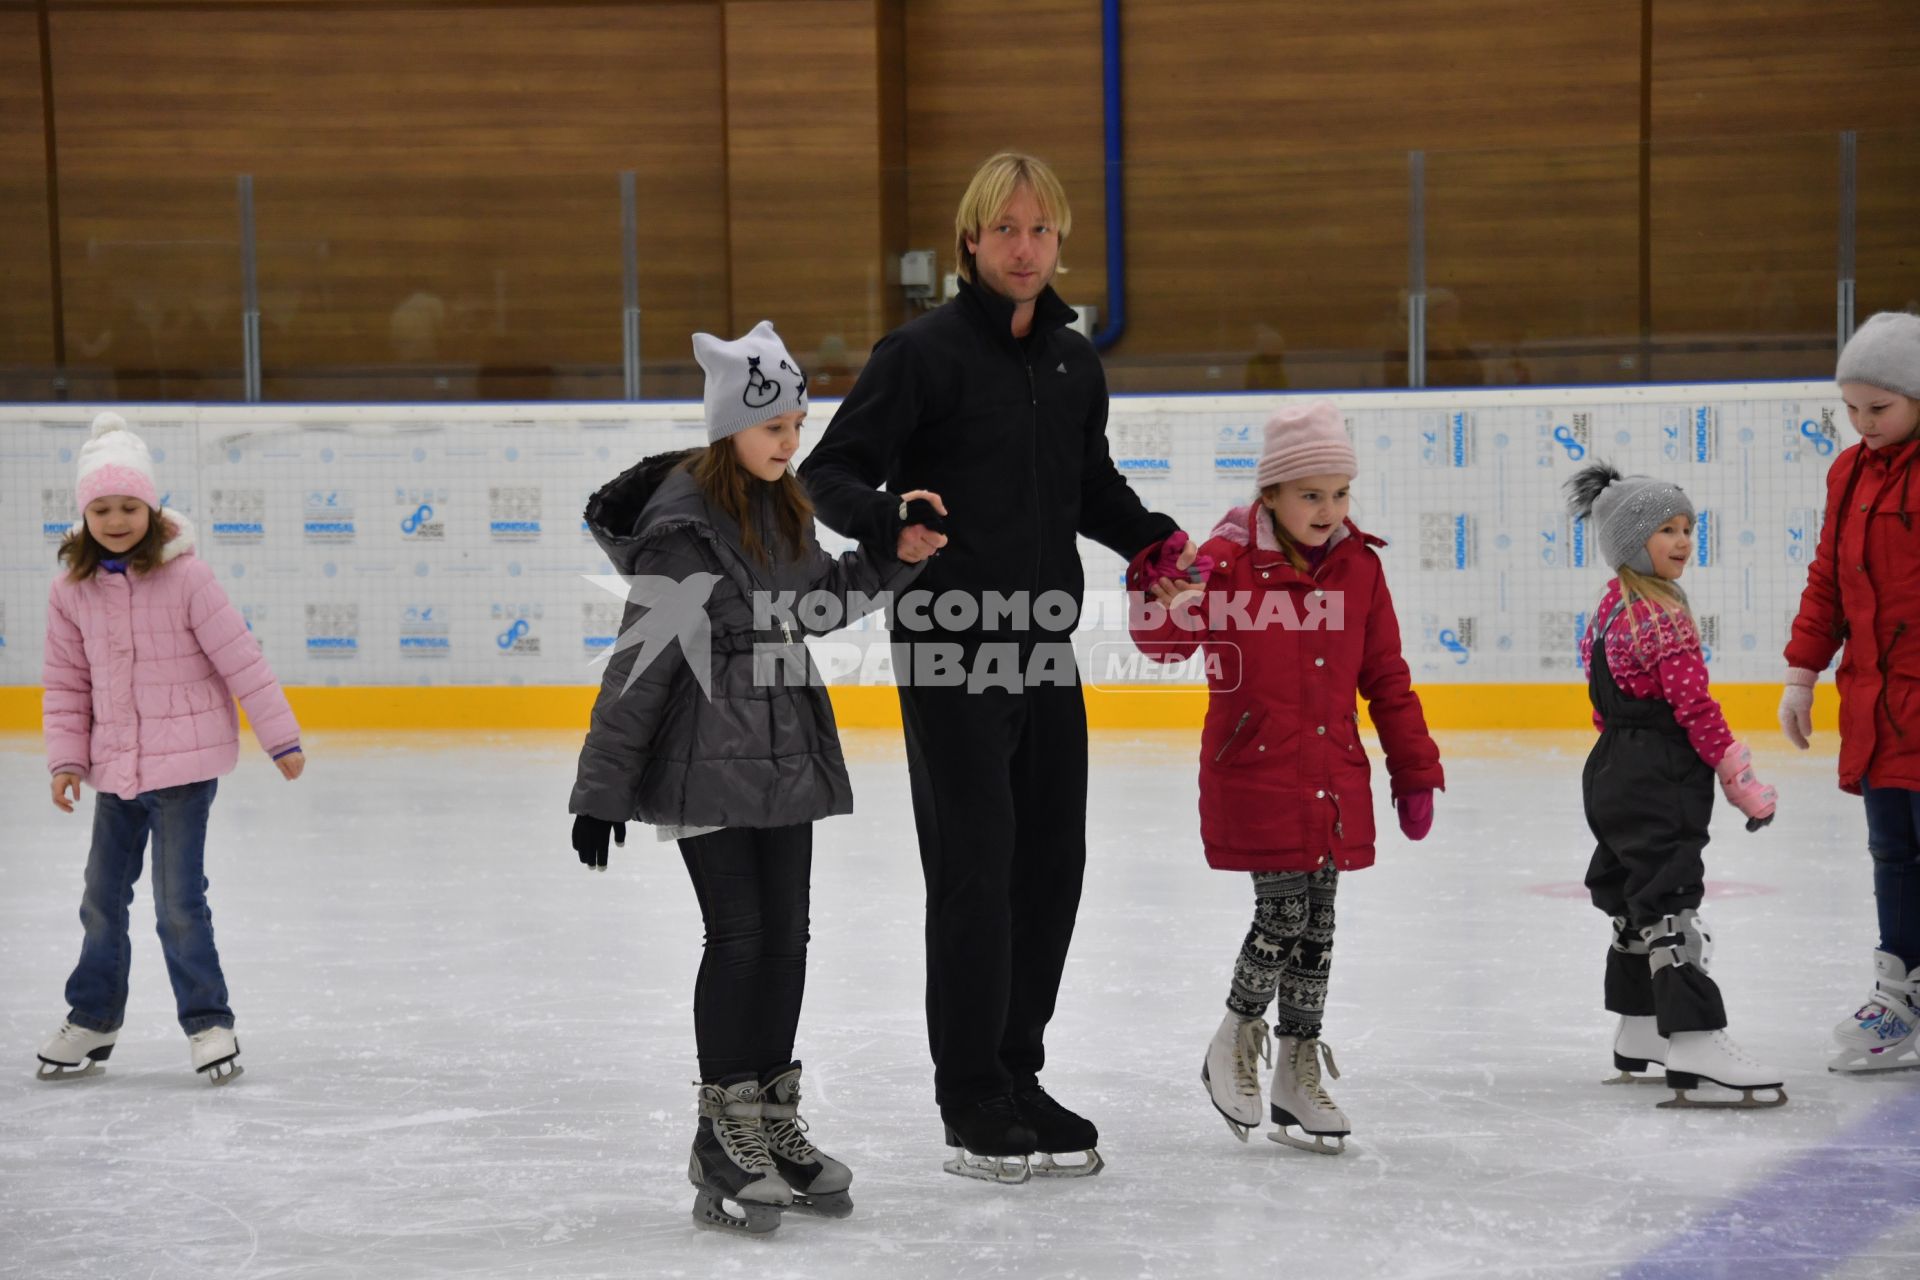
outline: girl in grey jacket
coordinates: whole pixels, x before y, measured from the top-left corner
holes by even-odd
[[[646,458],[594,494],[585,513],[593,534],[628,584],[628,607],[592,715],[572,794],[573,845],[585,865],[604,871],[610,838],[623,844],[626,821],[653,823],[679,845],[705,920],[706,942],[693,1002],[700,1072],[698,1125],[689,1170],[697,1226],[759,1234],[775,1229],[786,1206],[842,1217],[851,1211],[849,1170],[811,1145],[797,1114],[802,1064],[792,1058],[806,966],[812,821],[852,810],[851,790],[829,701],[802,637],[845,625],[909,582],[942,543],[940,498],[924,491],[906,495],[894,545],[828,556],[813,539],[811,502],[790,466],[806,411],[806,378],[767,321],[736,342],[694,334],[695,354],[705,371],[706,448]]]

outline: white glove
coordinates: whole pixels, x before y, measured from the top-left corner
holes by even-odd
[[[1811,714],[1817,672],[1797,667],[1788,669],[1778,710],[1779,723],[1786,737],[1801,750],[1807,750],[1812,729]]]

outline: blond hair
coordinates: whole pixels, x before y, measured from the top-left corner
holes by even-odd
[[[1616,571],[1629,627],[1633,628],[1631,639],[1643,652],[1654,653],[1658,650],[1657,632],[1659,615],[1665,611],[1683,616],[1698,628],[1684,592],[1674,582],[1622,566]],[[1635,623],[1632,610],[1636,604],[1646,604],[1652,615],[1643,622]]]
[[[962,197],[955,216],[956,270],[962,279],[974,282],[974,256],[966,244],[969,239],[979,243],[983,229],[1003,212],[1021,185],[1033,193],[1047,221],[1054,227],[1062,247],[1070,232],[1072,218],[1064,188],[1050,166],[1035,156],[1005,151],[989,158],[976,171]]]

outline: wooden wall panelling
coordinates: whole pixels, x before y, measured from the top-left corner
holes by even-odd
[[[1662,354],[1651,374],[1657,380],[1822,376],[1832,354],[1806,354],[1834,332],[1838,199],[1836,142],[1820,135],[1654,143],[1652,163],[1653,332],[1656,347],[1741,347]]]
[[[1639,327],[1638,147],[1617,146],[1436,153],[1429,158],[1427,172],[1428,379],[1430,386],[1632,380]]]
[[[1920,123],[1908,128],[1863,132],[1858,138],[1856,240],[1857,315],[1860,320],[1878,310],[1920,310]]]
[[[1920,115],[1920,28],[1911,6],[1890,0],[1843,0],[1821,5],[1788,5],[1739,0],[1731,4],[1656,5],[1652,96],[1655,148],[1655,302],[1658,332],[1755,339],[1779,334],[1774,350],[1663,361],[1660,377],[1822,376],[1831,369],[1836,271],[1838,132],[1861,130],[1859,241],[1862,316],[1875,306],[1900,305],[1920,295],[1913,265],[1920,252],[1920,168],[1909,158],[1920,139],[1912,124]]]
[[[1142,0],[1127,7],[1127,116],[1132,298],[1125,355],[1215,348],[1246,351],[1274,315],[1286,317],[1288,351],[1389,351],[1406,274],[1406,152],[1419,147],[1436,159],[1449,152],[1521,149],[1535,154],[1630,145],[1638,138],[1638,15],[1619,5],[1590,0],[1560,7],[1550,23],[1520,0],[1488,0],[1468,23],[1450,0],[1411,0],[1387,6],[1288,9],[1283,20],[1264,20],[1236,0]],[[1524,266],[1498,257],[1487,263],[1453,262],[1463,278],[1492,281],[1498,305],[1462,307],[1463,341],[1497,345],[1514,332],[1513,312],[1540,306],[1552,324],[1565,281],[1531,282]],[[1625,210],[1572,211],[1546,238],[1565,245],[1597,226],[1610,236]],[[1483,245],[1497,255],[1499,236],[1485,222],[1501,212],[1484,200],[1477,211],[1462,207],[1459,246]],[[1582,171],[1576,177],[1583,195],[1630,198],[1631,191]],[[1314,156],[1333,158],[1320,173],[1287,171],[1287,165]],[[1518,227],[1536,214],[1523,202],[1505,212]],[[1301,180],[1352,184],[1302,192]],[[1403,364],[1376,373],[1393,383]]]
[[[566,394],[567,369],[587,364],[617,376],[620,326],[619,170],[638,171],[644,354],[684,364],[687,332],[723,323],[727,310],[718,9],[707,3],[623,7],[303,10],[260,5],[240,11],[56,13],[55,72],[63,116],[62,163],[83,198],[70,217],[95,239],[232,237],[232,175],[255,173],[262,255],[263,349],[271,377],[293,379],[301,395],[324,392],[329,371],[385,362],[448,365],[457,381],[494,367]],[[238,336],[225,322],[168,358],[206,363],[237,360]],[[182,287],[151,262],[138,265],[154,292],[177,297]],[[214,311],[211,283],[203,283],[199,311]]]
[[[794,354],[813,371],[830,373],[821,391],[833,390],[831,372],[862,360],[870,345],[904,318],[901,297],[890,263],[904,246],[903,204],[885,174],[886,162],[899,151],[898,71],[882,68],[883,47],[898,48],[898,13],[894,0],[738,0],[724,5],[732,331],[742,332],[762,319],[772,319]]]
[[[52,282],[49,255],[46,161],[38,17],[28,9],[0,8],[0,398],[38,398],[50,395],[50,383],[41,374],[51,369],[54,360]],[[20,371],[15,377],[5,373],[8,365]]]

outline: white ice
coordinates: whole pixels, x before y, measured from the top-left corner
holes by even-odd
[[[596,876],[568,850],[565,805],[578,735],[312,735],[307,777],[287,785],[255,755],[222,784],[209,845],[211,898],[247,1073],[221,1089],[190,1073],[141,882],[127,1027],[103,1077],[51,1086],[33,1079],[34,1051],[62,1016],[90,818],[53,809],[37,738],[0,737],[0,1073],[0,1275],[130,1277],[682,1276],[977,1277],[1915,1276],[1920,1268],[1920,1073],[1863,1080],[1827,1074],[1828,1031],[1869,989],[1874,912],[1860,803],[1834,788],[1831,755],[1759,745],[1758,770],[1783,793],[1779,821],[1753,837],[1722,812],[1708,855],[1715,966],[1739,1041],[1786,1072],[1789,1106],[1754,1113],[1661,1112],[1656,1086],[1608,1088],[1610,1019],[1600,1007],[1606,925],[1576,888],[1591,846],[1577,803],[1584,735],[1443,735],[1450,782],[1427,843],[1382,835],[1379,865],[1343,880],[1327,1034],[1345,1074],[1332,1088],[1355,1125],[1349,1153],[1334,1159],[1232,1138],[1201,1092],[1199,1066],[1251,908],[1248,880],[1203,866],[1194,818],[1194,734],[1096,734],[1087,889],[1050,1043],[1049,1088],[1099,1123],[1108,1170],[1095,1179],[996,1187],[946,1175],[922,1027],[922,891],[897,733],[847,733],[859,812],[817,829],[810,977],[800,1036],[814,1138],[854,1168],[855,1216],[841,1222],[792,1218],[765,1243],[694,1231],[684,1170],[693,1125],[691,993],[701,926],[677,853],[641,828]]]

